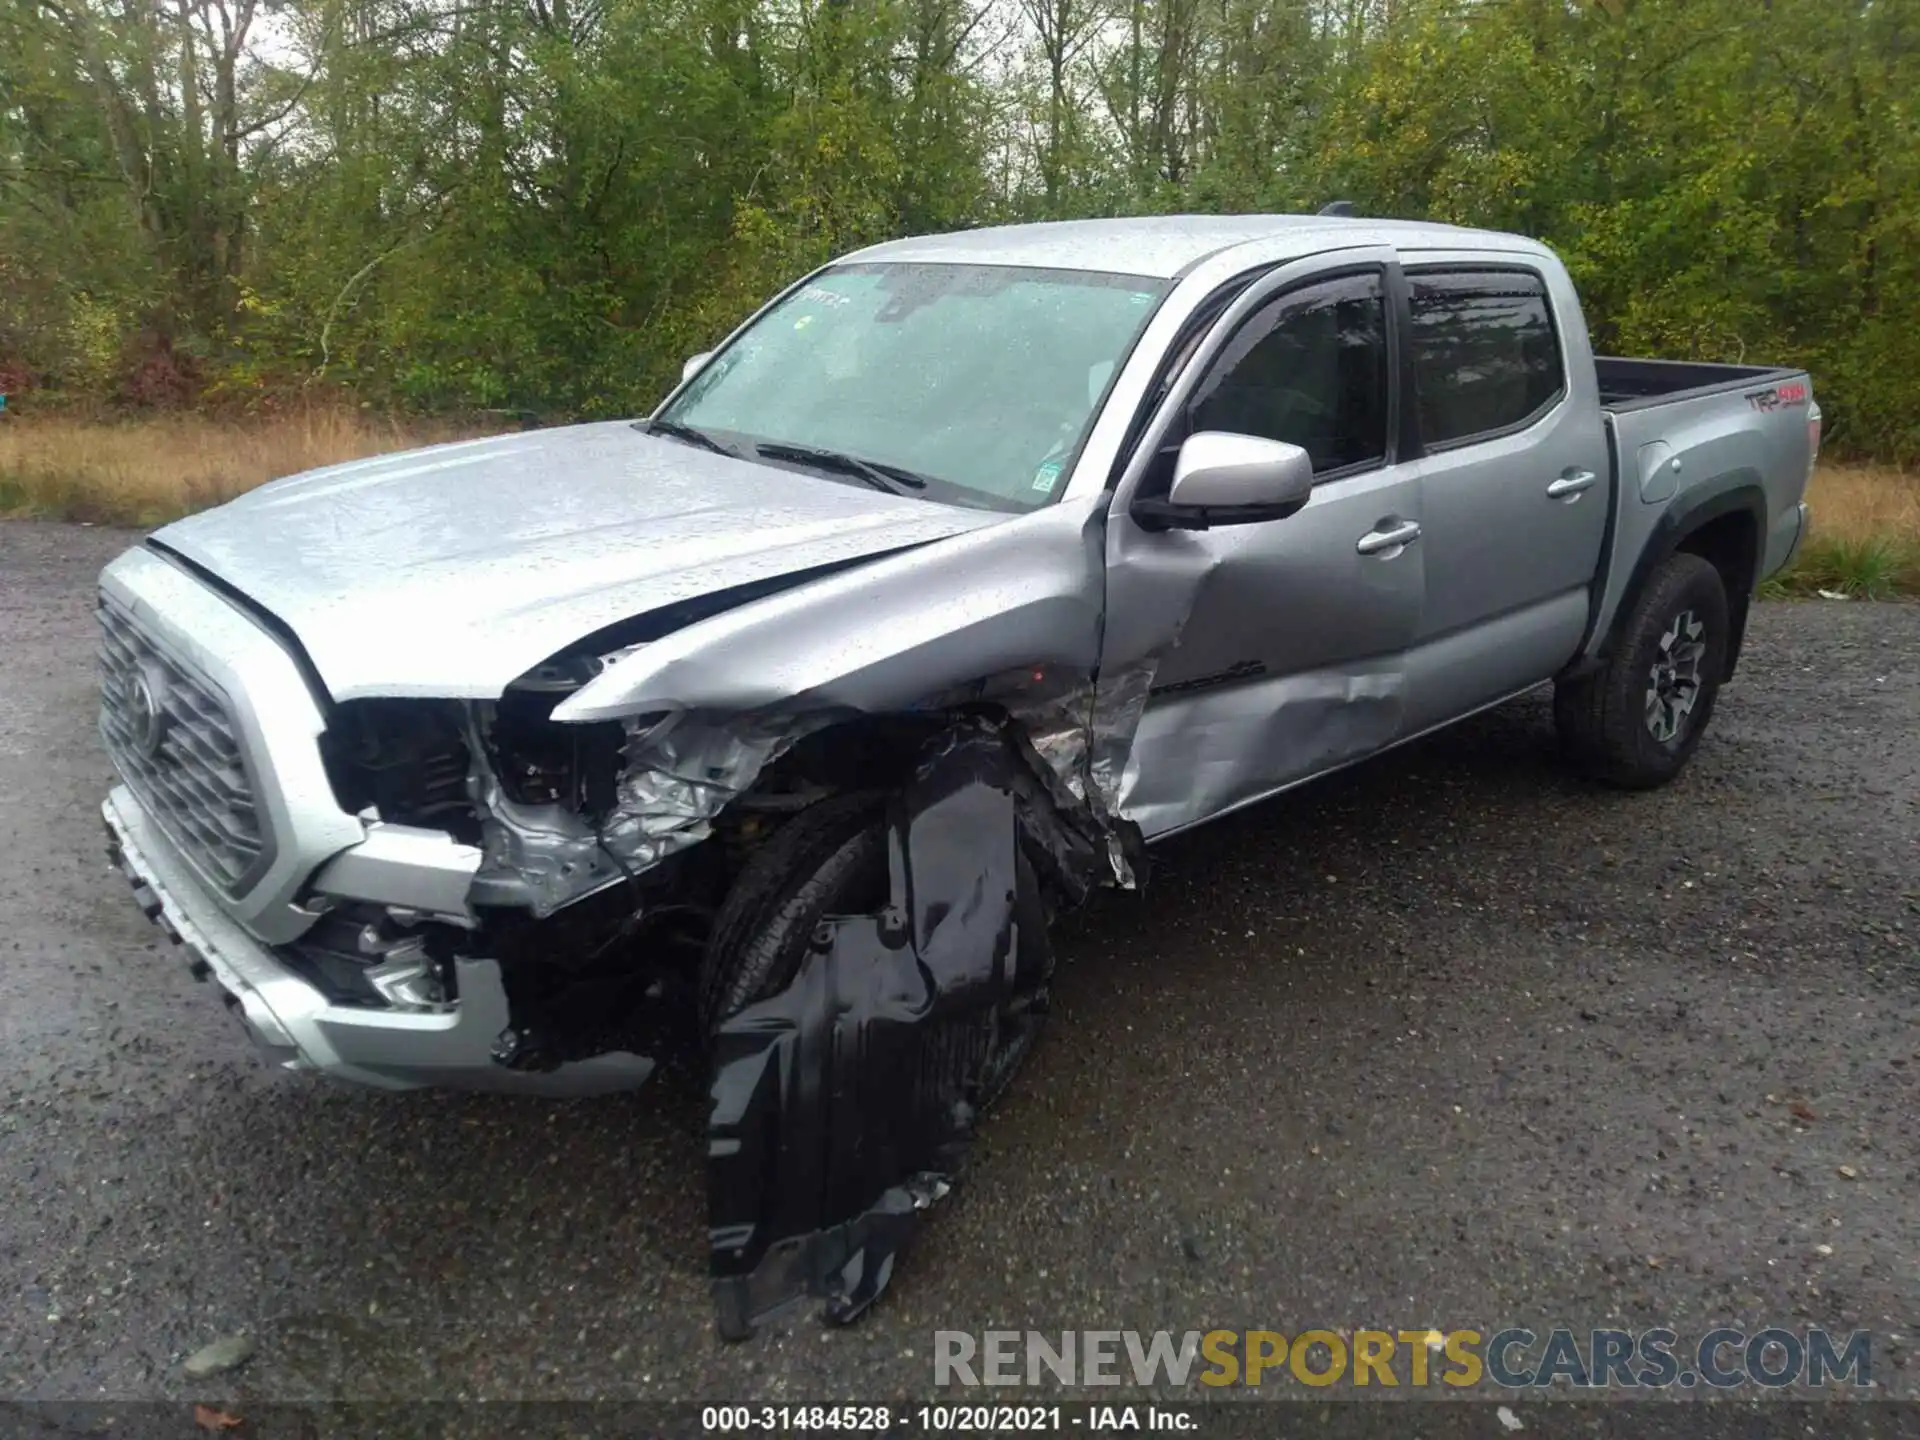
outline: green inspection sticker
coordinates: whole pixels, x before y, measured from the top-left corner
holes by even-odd
[[[1059,479],[1062,467],[1058,462],[1049,461],[1038,467],[1034,475],[1032,489],[1037,492],[1050,493]]]

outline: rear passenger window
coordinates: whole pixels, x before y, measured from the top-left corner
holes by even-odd
[[[1190,430],[1222,431],[1294,443],[1309,452],[1316,474],[1381,461],[1386,453],[1387,359],[1383,290],[1378,276],[1357,276],[1316,284],[1287,294],[1255,314],[1236,332],[1199,388],[1190,409]]]
[[[1546,409],[1564,390],[1564,375],[1544,284],[1537,275],[1515,271],[1478,271],[1411,275],[1411,344],[1422,437],[1428,446],[1440,445],[1518,426]]]

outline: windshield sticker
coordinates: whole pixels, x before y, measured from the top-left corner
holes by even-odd
[[[1130,298],[1133,305],[1137,307],[1151,304],[1159,298],[1156,292],[1137,292],[1131,292]]]
[[[803,330],[812,324],[817,317],[811,314],[803,314],[795,320],[793,327],[795,331]]]
[[[1060,476],[1062,468],[1058,462],[1050,461],[1039,466],[1034,475],[1032,489],[1040,493],[1051,494]]]

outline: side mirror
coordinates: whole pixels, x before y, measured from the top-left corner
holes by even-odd
[[[682,369],[682,382],[689,380],[705,366],[712,356],[712,351],[698,353],[686,359]]]
[[[1132,516],[1147,529],[1205,529],[1215,525],[1250,523],[1285,518],[1306,505],[1314,483],[1311,456],[1298,445],[1262,438],[1207,430],[1190,435],[1180,448],[1168,496],[1134,501]]]

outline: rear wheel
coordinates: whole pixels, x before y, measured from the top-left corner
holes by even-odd
[[[1730,632],[1729,603],[1719,572],[1704,557],[1678,552],[1660,563],[1639,595],[1605,667],[1591,675],[1558,683],[1555,694],[1555,723],[1566,755],[1577,767],[1595,778],[1623,788],[1646,789],[1667,783],[1685,766],[1708,725],[1724,671]]]
[[[808,808],[792,819],[748,860],[717,915],[704,957],[698,999],[703,1034],[710,1036],[744,1007],[780,993],[795,981],[821,923],[831,917],[875,913],[889,902],[888,843],[885,796],[877,791],[838,796]],[[988,1010],[966,1013],[926,1034],[918,1083],[924,1093],[970,1094],[982,1110],[1001,1094],[1037,1038],[1043,1012],[1030,990]],[[1049,975],[1052,967],[1038,887],[1023,855],[1018,861],[1020,971],[1023,977]]]

